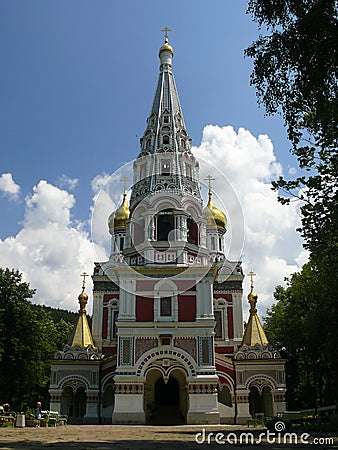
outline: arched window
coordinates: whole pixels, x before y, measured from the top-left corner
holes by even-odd
[[[164,175],[170,175],[171,172],[170,167],[170,161],[168,160],[164,160],[162,161],[161,162],[161,174]]]
[[[198,245],[198,227],[196,223],[193,219],[194,218],[189,217],[187,220],[188,234],[187,236],[188,242],[193,244]]]
[[[170,140],[169,141],[169,136],[168,135],[164,135],[163,138],[163,144],[169,144]]]
[[[220,387],[218,393],[218,401],[223,404],[230,407],[232,406],[232,401],[230,389],[227,385],[224,385]]]
[[[164,210],[158,213],[157,218],[157,241],[168,241],[170,233],[174,230],[174,215],[172,210],[168,209],[169,210]]]
[[[146,142],[146,148],[149,148],[151,145],[151,139],[148,139]]]
[[[181,139],[181,146],[182,148],[186,148],[186,143],[185,139]]]
[[[192,179],[192,169],[190,165],[189,164],[185,164],[186,174],[187,178]]]

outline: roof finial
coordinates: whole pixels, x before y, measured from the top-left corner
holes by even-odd
[[[208,181],[208,183],[209,193],[210,193],[212,189],[210,188],[212,188],[211,185],[211,181],[215,181],[215,178],[210,175],[209,175],[203,180]]]
[[[247,274],[250,276],[251,288],[252,290],[254,286],[253,280],[253,277],[257,275],[251,271]]]
[[[86,312],[86,305],[88,300],[88,296],[85,291],[85,279],[88,275],[89,276],[86,272],[82,272],[84,273],[80,275],[83,277],[82,286],[82,291],[78,297],[79,302],[80,306],[80,311],[78,312],[85,314]]]
[[[208,175],[204,180],[208,182],[208,187],[209,203],[211,200],[212,194],[212,190],[211,181],[215,181],[215,178],[210,175]]]
[[[248,298],[247,296],[250,306],[250,315],[243,337],[242,341],[242,345],[254,346],[258,344],[265,347],[268,343],[268,341],[263,328],[261,324],[258,316],[256,307],[258,295],[254,291],[254,287],[253,278],[256,274],[251,271],[247,274],[250,276],[251,288]]]
[[[247,274],[250,276],[251,289],[250,292],[248,296],[248,300],[250,305],[250,312],[251,314],[255,314],[257,312],[256,305],[258,296],[257,295],[255,291],[254,293],[254,285],[253,278],[256,274],[251,271]]]
[[[169,32],[173,31],[167,27],[166,27],[161,30],[161,31],[165,33],[165,41],[167,44],[168,40],[168,32]]]
[[[84,272],[80,275],[83,277],[82,288],[83,292],[85,290],[85,286],[86,280],[84,279],[88,276],[90,276],[85,272]]]
[[[131,180],[126,176],[124,176],[121,181],[123,181],[124,185],[124,190],[123,194],[126,195],[127,190],[127,186],[126,183]]]

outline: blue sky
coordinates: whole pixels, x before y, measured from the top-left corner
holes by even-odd
[[[259,34],[257,26],[246,13],[247,2],[240,0],[214,0],[207,2],[191,0],[164,2],[149,0],[142,2],[134,0],[118,1],[56,0],[1,0],[0,5],[0,55],[2,69],[0,73],[0,147],[1,151],[0,174],[11,174],[13,181],[20,189],[14,195],[4,189],[0,194],[0,239],[4,241],[17,236],[27,224],[27,201],[40,192],[36,187],[42,179],[50,185],[64,189],[74,197],[74,202],[65,199],[70,217],[67,225],[87,230],[93,202],[92,180],[104,173],[109,174],[138,155],[139,139],[143,133],[156,85],[159,64],[158,51],[163,42],[162,28],[166,26],[172,29],[168,39],[174,48],[174,73],[188,130],[195,146],[200,146],[205,125],[232,126],[236,133],[241,126],[257,138],[266,133],[272,141],[275,156],[285,175],[297,165],[289,153],[289,146],[281,117],[265,117],[263,108],[258,107],[254,88],[248,84],[253,62],[244,56],[244,50]],[[7,264],[16,262],[15,256],[8,257],[8,248],[0,257]],[[25,267],[18,261],[17,266],[26,273]],[[294,268],[294,261],[286,259],[287,263]]]

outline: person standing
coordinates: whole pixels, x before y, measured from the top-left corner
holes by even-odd
[[[40,427],[41,419],[41,402],[37,402],[35,412],[35,417],[37,420],[38,421],[36,427]]]

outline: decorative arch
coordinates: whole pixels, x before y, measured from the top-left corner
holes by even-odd
[[[172,280],[165,278],[166,279],[162,279],[155,284],[153,290],[156,291],[172,291],[177,292],[178,290],[177,284],[172,281]]]
[[[219,383],[218,381],[219,386],[223,386],[227,383],[222,383],[220,379],[220,377],[221,377],[225,378],[230,389],[230,392],[233,393],[234,393],[234,380],[226,373],[222,371],[216,371],[216,374],[219,378]]]
[[[203,211],[200,205],[194,201],[191,200],[191,199],[187,199],[182,202],[182,207],[186,213],[190,214],[194,219],[199,220],[202,216]]]
[[[188,353],[181,349],[161,349],[152,349],[143,354],[136,362],[135,365],[137,368],[137,375],[141,377],[145,377],[146,371],[155,365],[160,360],[172,359],[180,362],[184,368],[187,374],[187,376],[192,377],[196,375],[195,368],[196,361],[191,357]],[[167,370],[171,367],[170,362]],[[161,367],[165,367],[162,362]]]
[[[78,375],[68,375],[60,380],[58,387],[59,389],[63,390],[68,386],[72,388],[74,392],[75,392],[78,387],[83,386],[87,389],[89,389],[90,385],[88,379],[82,376]]]
[[[249,391],[250,387],[255,386],[258,390],[261,394],[262,392],[264,387],[267,386],[271,388],[273,390],[277,389],[277,386],[275,380],[271,377],[267,375],[259,374],[251,376],[246,382],[245,387]]]
[[[154,196],[153,201],[149,206],[156,211],[162,211],[166,209],[177,209],[181,208],[181,206],[180,199],[172,196],[168,196],[166,192],[161,196]]]

